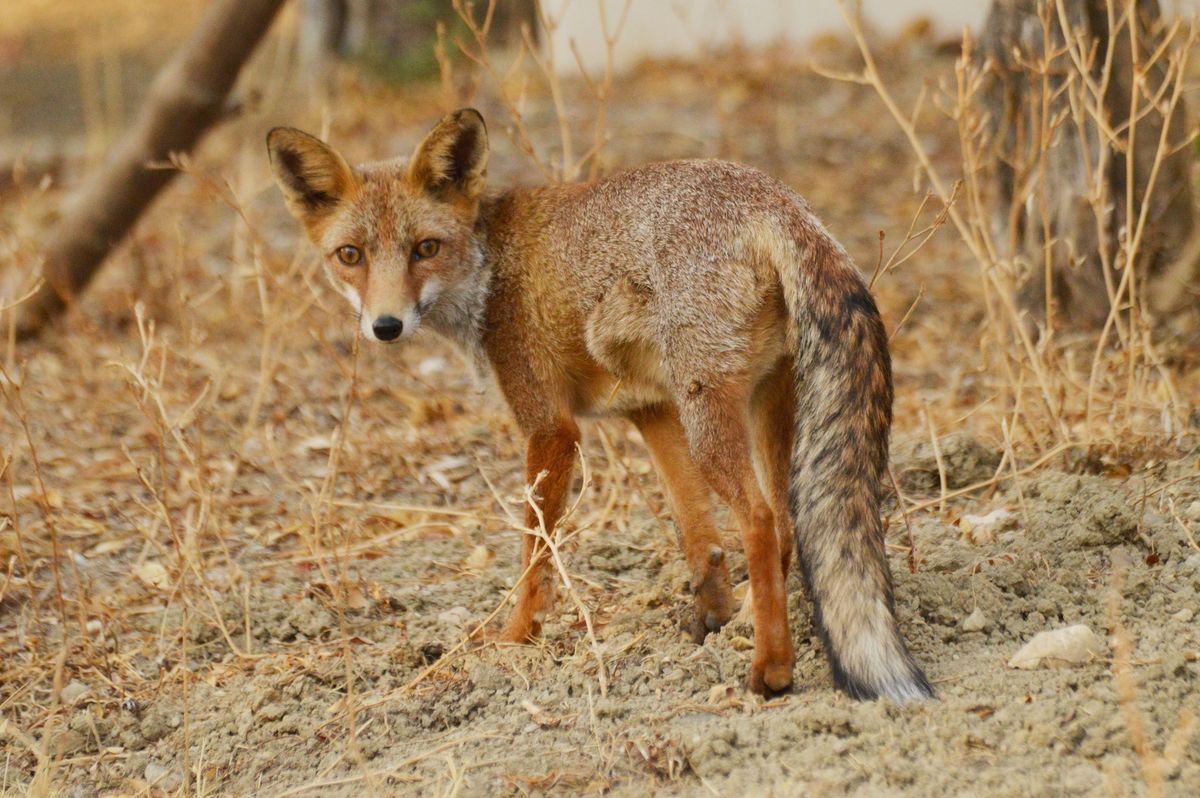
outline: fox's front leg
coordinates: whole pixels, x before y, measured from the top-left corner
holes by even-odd
[[[551,534],[562,513],[570,484],[579,436],[578,428],[573,421],[566,419],[531,434],[528,439],[526,459],[526,485],[538,484],[533,494],[542,515],[541,522],[532,506],[526,507],[525,522],[527,528],[538,531],[543,523],[546,532]],[[542,624],[553,605],[555,593],[555,575],[552,568],[548,567],[549,555],[545,542],[535,535],[526,533],[523,540],[521,573],[526,574],[519,587],[517,604],[501,636],[505,641],[526,642],[540,635]]]

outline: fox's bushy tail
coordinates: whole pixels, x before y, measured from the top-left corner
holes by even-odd
[[[895,618],[893,590],[879,510],[879,490],[887,468],[893,392],[887,335],[871,293],[845,251],[811,216],[792,226],[797,258],[779,266],[790,318],[789,341],[794,354],[796,397],[795,435],[790,467],[789,496],[800,562],[815,610],[815,624],[827,651],[836,685],[855,699],[884,697],[899,701],[925,699],[934,695],[927,678],[909,653]]]

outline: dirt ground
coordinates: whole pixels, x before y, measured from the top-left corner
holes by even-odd
[[[52,336],[5,352],[10,381],[0,435],[9,465],[0,507],[0,548],[7,570],[0,596],[1,789],[5,794],[466,795],[1200,795],[1200,466],[1196,414],[1182,432],[1048,452],[1018,438],[1020,476],[941,501],[942,494],[992,480],[1007,449],[977,356],[982,312],[967,254],[948,229],[875,290],[891,330],[922,297],[894,340],[898,397],[892,467],[906,502],[885,504],[901,625],[939,696],[926,704],[856,703],[834,691],[798,575],[791,576],[790,619],[798,656],[795,692],[767,702],[744,691],[753,629],[739,618],[698,646],[682,631],[690,602],[687,573],[660,489],[635,432],[619,423],[589,424],[565,567],[571,582],[540,646],[461,648],[464,632],[498,608],[516,578],[522,443],[493,387],[480,394],[450,346],[426,337],[403,349],[354,347],[354,321],[301,244],[267,175],[261,133],[273,123],[320,126],[319,116],[290,118],[286,102],[225,128],[155,209],[78,314]],[[719,154],[763,167],[804,193],[862,265],[874,264],[880,229],[901,240],[919,203],[910,151],[867,87],[835,84],[779,54],[692,66],[649,64],[616,87],[605,168],[662,158]],[[359,158],[407,151],[436,114],[434,88],[391,93],[360,87],[334,119],[335,140]],[[9,188],[0,205],[7,250],[27,256],[61,194],[31,181]],[[1084,623],[1103,641],[1086,663],[1021,670],[1007,663],[1036,633]],[[953,65],[936,41],[894,44],[885,61],[904,97]],[[479,100],[493,126],[494,181],[534,177],[504,135],[501,108]],[[1180,343],[1178,390],[1196,406],[1195,345]],[[939,162],[953,162],[952,132],[935,126],[928,143]],[[733,522],[724,519],[735,583],[746,579]],[[554,119],[545,101],[530,108],[531,129],[553,133]],[[844,48],[823,53],[835,67],[851,64]]]

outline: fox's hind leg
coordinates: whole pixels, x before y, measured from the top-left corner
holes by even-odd
[[[794,527],[789,506],[789,475],[795,423],[795,404],[793,366],[790,358],[783,358],[755,389],[751,401],[751,422],[753,429],[755,459],[761,484],[770,502],[775,518],[776,531],[784,577],[788,574],[794,548]]]
[[[755,647],[749,683],[750,689],[761,694],[784,690],[793,683],[794,652],[787,622],[787,604],[774,514],[761,489],[753,467],[747,421],[750,389],[746,378],[739,375],[714,375],[709,379],[693,378],[683,383],[679,401],[681,418],[694,459],[708,483],[731,506],[741,529],[751,588],[755,631]]]
[[[631,419],[640,431],[665,489],[673,517],[680,534],[682,547],[691,572],[691,584],[695,599],[695,612],[691,635],[700,644],[708,633],[720,629],[731,617],[734,604],[724,550],[711,515],[709,486],[690,455],[687,438],[674,407],[661,406],[631,413]]]

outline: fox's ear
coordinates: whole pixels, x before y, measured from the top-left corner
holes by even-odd
[[[328,145],[315,137],[293,128],[277,127],[268,132],[267,143],[272,170],[291,211],[300,221],[308,223],[326,214],[351,192],[356,182],[354,173],[342,157]]]
[[[417,147],[409,166],[409,179],[413,184],[442,199],[463,198],[474,201],[484,189],[489,151],[486,127],[481,113],[466,107],[447,115]]]

